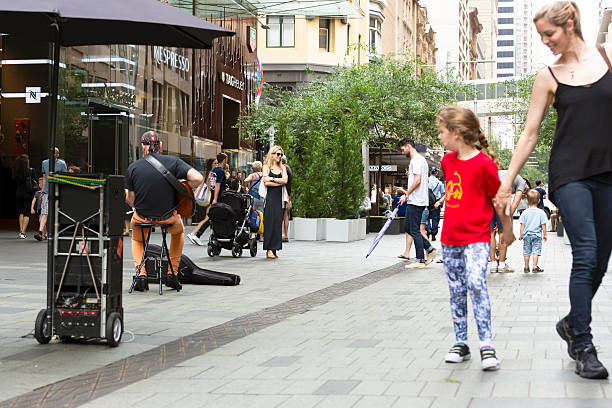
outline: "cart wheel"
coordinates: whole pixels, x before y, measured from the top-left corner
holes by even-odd
[[[234,257],[238,257],[242,255],[242,248],[238,246],[234,245],[231,250],[233,258]]]
[[[256,238],[252,238],[249,243],[249,250],[251,257],[255,257],[257,253],[257,240]]]
[[[208,256],[210,257],[214,257],[215,255],[215,249],[213,245],[209,244],[208,243],[207,252]]]
[[[35,323],[35,331],[34,336],[40,344],[46,344],[50,342],[51,336],[51,328],[48,321],[46,317],[47,313],[47,309],[41,309],[38,314]]]
[[[220,247],[215,247],[215,253],[214,251],[215,256],[216,256],[220,255],[221,251],[222,248]]]
[[[120,343],[123,332],[123,323],[119,313],[113,312],[108,316],[106,326],[106,337],[109,347],[116,347]]]

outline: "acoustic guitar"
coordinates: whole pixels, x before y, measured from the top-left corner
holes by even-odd
[[[185,195],[178,191],[176,191],[178,204],[175,208],[178,214],[183,218],[191,218],[195,212],[195,207],[194,194],[193,190],[186,180],[179,180],[179,182],[185,189],[189,195]]]

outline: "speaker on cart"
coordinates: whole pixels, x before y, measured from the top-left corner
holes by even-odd
[[[78,174],[61,172],[56,174],[73,179],[77,183],[81,180],[85,182],[93,180],[101,180],[97,188],[85,188],[76,184],[66,183],[58,184],[58,196],[57,205],[60,212],[58,219],[61,228],[72,224],[76,221],[84,223],[90,228],[97,231],[100,222],[99,211],[102,210],[103,216],[103,236],[119,236],[123,234],[125,192],[124,187],[124,176],[116,175],[102,176],[98,174]]]

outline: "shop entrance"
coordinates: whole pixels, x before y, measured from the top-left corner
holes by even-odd
[[[223,149],[240,149],[239,134],[237,126],[238,119],[240,112],[241,102],[225,95],[222,96],[222,131]]]
[[[128,163],[128,155],[129,147],[128,140],[129,116],[128,112],[113,109],[96,104],[90,104],[89,109],[89,116],[88,172],[93,173],[116,174],[125,174]]]

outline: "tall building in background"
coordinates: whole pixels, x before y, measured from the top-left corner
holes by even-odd
[[[368,48],[370,60],[386,55],[394,55],[400,58],[406,56],[419,58],[427,65],[435,65],[435,52],[436,48],[434,31],[429,23],[427,9],[419,4],[419,0],[402,0],[398,1],[370,0],[369,7],[369,39]]]
[[[468,3],[468,0],[427,0],[421,2],[426,5],[428,12],[431,24],[436,33],[436,43],[437,49],[436,58],[437,70],[446,71],[454,68],[461,79],[470,79],[470,36],[471,38]]]
[[[497,20],[497,14],[498,0],[469,0],[469,6],[478,9],[478,16],[482,29],[478,36],[478,40],[481,44],[482,58],[489,61],[495,61],[497,57],[497,39],[498,35]],[[497,70],[496,62],[483,62],[478,64],[478,69],[483,78],[495,78]]]
[[[532,0],[516,0],[516,24],[515,47],[517,56],[516,61],[516,76],[525,76],[534,73],[537,68],[534,64],[533,56],[534,40],[534,26],[532,22],[533,9]]]
[[[519,24],[516,4],[517,0],[499,0],[497,11],[497,25],[498,29],[496,66],[498,78],[517,76],[517,71],[516,67],[517,59],[516,45],[520,37],[518,34],[517,25]]]
[[[596,44],[606,43],[610,41],[610,32],[612,29],[612,0],[601,0],[599,4],[599,27]]]

